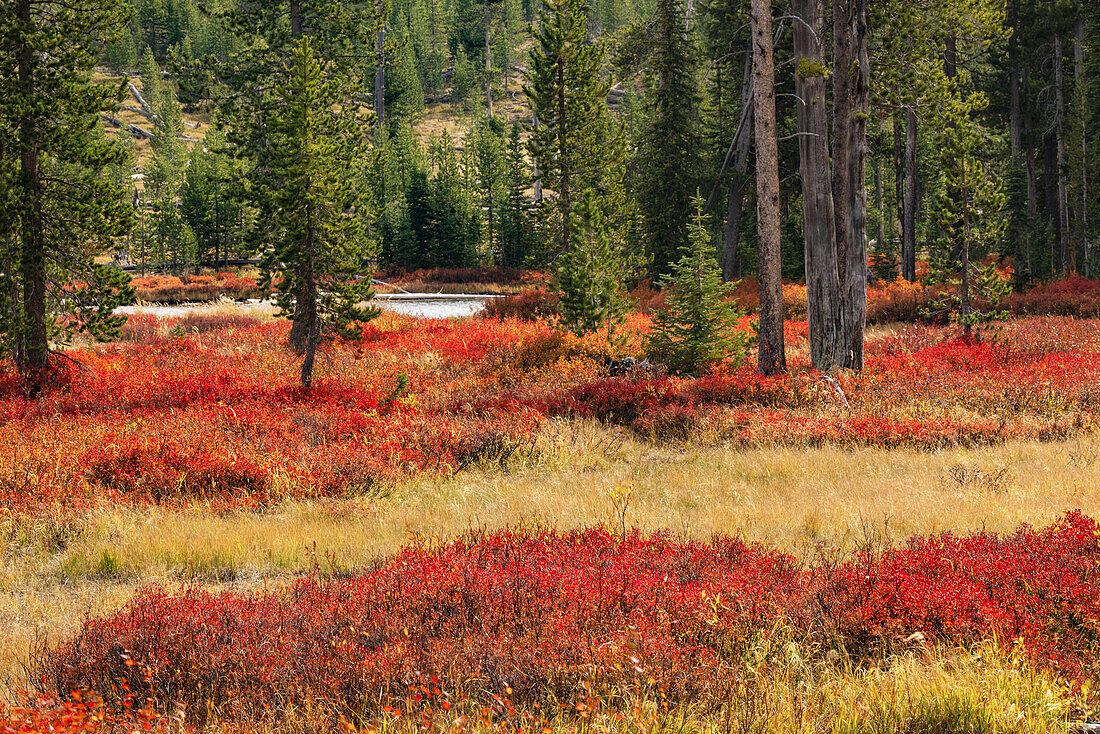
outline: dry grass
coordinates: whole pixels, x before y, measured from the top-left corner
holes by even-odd
[[[551,422],[539,439],[538,452],[506,468],[482,467],[448,479],[428,479],[398,490],[385,501],[286,503],[263,513],[213,514],[201,508],[173,512],[156,508],[103,510],[75,520],[0,527],[7,549],[0,581],[0,678],[16,675],[37,629],[64,636],[76,627],[86,612],[105,612],[120,605],[142,583],[241,585],[277,583],[314,567],[350,570],[392,553],[412,537],[445,539],[475,529],[536,522],[562,528],[601,523],[635,525],[648,531],[663,528],[702,537],[721,532],[773,543],[804,554],[822,546],[846,546],[865,539],[867,533],[897,540],[912,534],[957,530],[1007,530],[1022,522],[1044,524],[1073,508],[1100,515],[1100,460],[1088,461],[1094,437],[1053,444],[1015,443],[994,447],[926,453],[911,451],[773,448],[744,451],[719,445],[657,446],[592,423]]]

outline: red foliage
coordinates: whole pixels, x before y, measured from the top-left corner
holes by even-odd
[[[453,694],[482,697],[508,689],[517,707],[571,701],[581,681],[592,678],[625,686],[648,677],[672,700],[702,701],[724,692],[725,669],[719,664],[778,622],[829,645],[840,643],[859,659],[918,632],[939,642],[966,643],[992,638],[1009,647],[1018,641],[1038,664],[1077,681],[1100,674],[1100,530],[1094,520],[1072,512],[1047,529],[1023,527],[1010,535],[916,537],[900,548],[860,552],[839,563],[801,564],[775,549],[720,536],[707,543],[675,539],[667,534],[614,536],[602,528],[569,532],[504,531],[458,540],[435,550],[413,546],[378,568],[347,579],[305,579],[290,590],[254,594],[144,591],[117,614],[87,621],[78,636],[56,649],[43,673],[58,690],[123,685],[158,702],[181,701],[201,725],[203,712],[215,709],[227,718],[258,719],[300,706],[329,707],[329,714],[369,714],[404,696],[409,684],[431,675]],[[121,654],[141,664],[127,667]]]
[[[599,336],[581,338],[553,332],[546,323],[512,319],[420,320],[388,314],[368,325],[362,341],[325,344],[313,390],[297,388],[299,357],[285,348],[286,322],[260,322],[243,317],[133,318],[127,327],[126,342],[70,354],[80,365],[56,359],[51,383],[31,399],[12,370],[0,370],[0,498],[12,512],[33,513],[52,506],[74,508],[120,501],[178,504],[200,499],[217,507],[265,505],[283,498],[382,493],[420,473],[450,473],[480,461],[496,461],[528,442],[545,416],[584,417],[624,426],[654,438],[687,438],[700,429],[742,445],[781,444],[907,445],[933,447],[1024,438],[1051,439],[1090,429],[1100,415],[1100,322],[1051,318],[1021,320],[1002,326],[994,341],[967,342],[951,338],[951,330],[923,326],[869,340],[863,373],[839,372],[832,384],[807,367],[805,322],[785,323],[792,374],[769,379],[756,374],[752,363],[695,380],[662,377],[659,370],[608,379],[602,361],[613,354]],[[634,314],[627,326],[642,333],[649,318]]]
[[[136,706],[133,694],[120,690],[123,695],[114,697],[121,700],[121,706],[107,706],[97,694],[74,690],[64,701],[48,696],[34,697],[25,692],[18,693],[16,704],[0,703],[0,734],[86,734],[90,732],[138,731],[159,733],[191,731],[184,727],[180,717],[166,717],[153,711],[148,705]]]
[[[410,271],[394,271],[381,274],[377,276],[380,280],[395,284],[412,282],[462,284],[486,284],[491,283],[507,285],[515,285],[525,282],[528,273],[520,268],[510,267],[465,267],[420,269]]]
[[[558,295],[541,288],[527,289],[517,294],[495,299],[490,299],[480,314],[484,318],[517,318],[530,321],[535,321],[551,317],[558,313]]]
[[[1024,293],[1013,293],[1005,301],[1006,307],[1016,315],[1046,315],[1069,316],[1080,318],[1100,318],[1100,280],[1089,280],[1076,275],[1065,279],[1037,286]]]
[[[198,302],[216,300],[223,297],[234,299],[257,298],[263,295],[255,279],[226,273],[219,273],[215,275],[186,275],[181,277],[153,275],[133,278],[132,283],[135,288],[137,300],[146,302],[165,303]]]

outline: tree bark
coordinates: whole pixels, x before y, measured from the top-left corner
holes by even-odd
[[[886,208],[884,202],[884,188],[882,170],[882,161],[881,156],[874,156],[874,169],[875,205],[877,213],[877,234],[876,238],[877,248],[877,252],[882,252],[882,248],[885,246],[886,234]]]
[[[786,372],[783,326],[780,237],[778,156],[775,99],[771,0],[752,0],[751,7],[756,155],[759,274],[759,345],[758,370],[766,376]]]
[[[568,119],[567,110],[565,68],[565,60],[559,57],[556,62],[556,103],[559,123],[557,126],[558,152],[560,156],[559,199],[559,206],[561,213],[561,253],[567,253],[570,248],[570,217],[572,209],[571,194],[571,165],[570,144],[568,140],[564,123]]]
[[[794,15],[802,20],[793,24],[796,70],[797,123],[804,226],[804,244],[810,354],[814,367],[823,371],[830,371],[842,365],[845,346],[843,315],[840,299],[834,208],[828,139],[825,80],[826,69],[818,40],[823,34],[824,0],[793,0]]]
[[[1081,163],[1080,168],[1081,202],[1079,244],[1079,270],[1084,277],[1091,277],[1090,256],[1090,245],[1088,237],[1088,188],[1088,119],[1085,69],[1084,64],[1085,35],[1084,10],[1078,0],[1075,27],[1074,60],[1075,87],[1079,103],[1081,146]]]
[[[541,204],[543,200],[543,190],[541,176],[537,160],[533,160],[533,202],[536,206]],[[537,115],[532,110],[532,129],[537,130],[539,124]]]
[[[315,256],[316,242],[313,210],[311,206],[307,210],[308,225],[306,231],[306,258],[302,266],[302,287],[295,305],[295,324],[300,320],[305,325],[304,346],[304,355],[300,379],[301,385],[308,390],[312,386],[313,373],[317,344],[320,333],[317,284],[315,274]]]
[[[382,19],[383,26],[376,35],[376,43],[375,54],[376,68],[374,82],[374,98],[375,130],[379,133],[383,128],[385,112],[384,105],[385,75],[385,63],[384,48],[385,36],[384,19]]]
[[[911,106],[906,109],[906,139],[904,159],[903,205],[901,223],[902,234],[901,263],[902,275],[908,282],[917,282],[915,261],[916,253],[916,227],[918,168],[917,162],[918,120],[915,108]]]
[[[1013,33],[1009,40],[1008,48],[1009,66],[1009,122],[1011,152],[1014,160],[1019,153],[1022,141],[1022,121],[1020,91],[1020,72],[1017,4],[1018,0],[1009,0],[1007,4],[1007,25],[1013,29]]]
[[[1071,268],[1069,243],[1070,233],[1067,192],[1064,129],[1064,118],[1065,114],[1064,93],[1063,42],[1061,32],[1055,32],[1054,37],[1055,101],[1056,106],[1055,119],[1057,185],[1058,203],[1058,240],[1060,255],[1060,266],[1062,274],[1068,274]]]
[[[892,215],[893,234],[899,244],[899,256],[901,255],[902,229],[902,222],[904,214],[904,173],[905,151],[905,137],[903,125],[903,118],[901,112],[895,112],[892,123],[893,142],[894,194],[894,211]],[[905,268],[904,257],[901,257],[900,270],[901,276],[905,275]]]
[[[296,39],[301,36],[303,31],[301,5],[301,0],[290,0],[289,5],[289,15],[291,30],[291,37]]]
[[[311,325],[307,311],[302,305],[311,298],[304,288],[295,293],[295,310],[291,320],[291,327],[288,338],[289,346],[297,353],[308,353],[310,346]],[[294,40],[303,34],[303,24],[301,8],[301,0],[291,0],[289,10],[291,29],[291,36]],[[308,359],[311,373],[312,367],[312,359]],[[305,372],[303,367],[303,385],[305,385]]]
[[[870,106],[866,8],[867,0],[837,0],[834,6],[834,153],[834,207],[837,225],[837,247],[845,337],[844,367],[861,371],[863,365],[864,331],[866,319],[867,255],[866,218],[867,211],[866,178],[867,143],[866,130]]]
[[[493,106],[491,90],[491,61],[490,28],[488,6],[487,4],[483,12],[485,50],[485,84],[486,106],[488,120],[493,118]]]
[[[43,189],[40,175],[39,134],[31,111],[24,111],[20,124],[20,153],[22,201],[24,216],[21,225],[21,241],[22,311],[23,323],[16,350],[17,366],[23,378],[36,390],[42,373],[47,369],[49,351],[46,306],[46,266],[43,209]],[[34,71],[36,58],[32,44],[23,39],[19,59],[18,83],[27,100],[35,97]],[[17,17],[28,34],[32,31],[31,0],[18,0]]]
[[[746,53],[742,87],[741,101],[744,124],[739,126],[737,138],[734,142],[734,160],[728,200],[726,222],[724,232],[722,260],[723,281],[728,282],[741,275],[741,261],[739,248],[741,217],[745,193],[748,183],[747,169],[752,140],[749,130],[753,125],[753,80],[752,53]]]
[[[1033,232],[1037,219],[1037,190],[1035,156],[1035,149],[1030,98],[1031,94],[1029,65],[1025,62],[1021,70],[1023,130],[1021,143],[1024,151],[1026,189],[1026,204],[1027,226],[1025,227],[1026,269],[1029,279],[1033,277],[1035,270]]]

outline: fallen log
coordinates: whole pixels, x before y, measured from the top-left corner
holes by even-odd
[[[122,128],[125,127],[135,138],[144,139],[151,139],[154,137],[153,133],[138,126],[131,123],[127,123],[112,116],[104,113],[100,113],[101,119],[116,127]]]
[[[143,109],[147,110],[151,114],[155,115],[150,105],[143,97],[137,88],[132,82],[127,82],[130,93],[139,103]]]

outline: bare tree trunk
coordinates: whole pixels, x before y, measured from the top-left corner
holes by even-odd
[[[972,335],[972,327],[969,321],[969,316],[971,312],[970,299],[970,273],[969,269],[970,261],[969,252],[971,231],[970,218],[969,183],[967,179],[967,167],[965,158],[962,162],[962,174],[961,189],[963,199],[962,203],[963,237],[961,249],[962,272],[961,285],[961,297],[960,312],[964,326],[964,336],[968,341]]]
[[[376,67],[374,82],[374,97],[375,131],[381,132],[384,123],[385,59],[384,49],[385,35],[384,19],[382,19],[382,27],[376,35],[375,57]]]
[[[1065,108],[1064,96],[1063,43],[1061,33],[1056,31],[1054,38],[1055,97],[1056,103],[1055,120],[1057,185],[1058,203],[1058,239],[1062,274],[1068,274],[1071,268],[1069,243],[1070,239],[1068,203],[1065,166],[1064,121]]]
[[[558,184],[559,207],[561,212],[561,253],[569,252],[570,247],[570,224],[569,220],[572,209],[571,190],[571,153],[570,144],[566,137],[566,131],[563,122],[567,119],[566,82],[565,75],[564,60],[559,58],[556,64],[556,103],[559,122],[557,126],[558,152],[560,159],[559,167],[561,172]]]
[[[886,208],[884,202],[884,189],[881,156],[875,156],[873,173],[875,192],[875,207],[878,215],[876,242],[877,242],[878,252],[882,252],[882,248],[885,246],[886,234]]]
[[[485,52],[485,89],[487,118],[492,119],[493,117],[492,86],[491,81],[491,61],[490,28],[488,6],[486,5],[483,13]]]
[[[1085,39],[1084,10],[1078,0],[1075,27],[1074,62],[1075,86],[1079,101],[1081,145],[1081,202],[1079,248],[1080,256],[1079,269],[1084,277],[1091,277],[1090,250],[1088,223],[1088,118],[1086,84],[1084,61]]]
[[[1019,153],[1022,141],[1022,122],[1020,92],[1020,76],[1017,4],[1018,0],[1008,0],[1007,7],[1007,24],[1014,31],[1009,41],[1008,53],[1009,59],[1009,120],[1011,152],[1014,159]]]
[[[866,0],[838,0],[834,5],[834,131],[834,204],[837,226],[837,246],[845,336],[844,367],[859,370],[863,367],[864,330],[866,319],[867,256],[866,218],[867,211],[866,178],[867,143],[866,129],[870,106],[869,89],[869,63],[867,40]]]
[[[537,160],[533,160],[533,203],[537,205],[541,204],[543,200],[543,189],[540,171]],[[532,127],[537,130],[538,126],[538,117],[532,110]]]
[[[902,224],[904,216],[904,190],[905,138],[902,114],[899,112],[894,115],[892,124],[893,141],[894,195],[894,211],[892,217],[893,233],[899,245],[900,267],[901,276],[905,276],[905,264],[900,245],[902,241]]]
[[[901,266],[903,277],[910,282],[916,282],[916,236],[917,184],[918,168],[917,163],[918,119],[914,107],[909,107],[906,111],[906,141],[904,159],[904,178],[903,207],[901,227],[902,231]]]
[[[758,370],[766,376],[786,372],[783,326],[780,237],[778,157],[774,77],[771,0],[751,0],[756,154],[757,197],[759,242],[759,347]]]
[[[739,135],[734,144],[734,161],[727,207],[727,214],[724,235],[722,259],[723,280],[727,282],[741,275],[741,265],[739,248],[741,217],[745,193],[748,184],[747,169],[752,139],[749,131],[753,124],[753,84],[752,53],[746,53],[741,96],[742,112],[746,122],[738,128]]]
[[[291,0],[289,4],[289,16],[291,28],[291,38],[297,38],[302,35],[303,29],[301,7],[301,0]]]
[[[1027,184],[1027,214],[1033,225],[1038,214],[1037,201],[1037,176],[1034,156],[1035,142],[1033,138],[1033,127],[1031,103],[1030,68],[1026,63],[1022,71],[1023,81],[1023,144],[1025,151],[1025,161]]]
[[[802,20],[793,24],[795,62],[798,70],[796,74],[797,119],[804,226],[804,243],[810,354],[814,367],[824,372],[842,366],[845,347],[843,312],[841,307],[836,242],[836,228],[829,152],[825,81],[826,70],[819,42],[823,30],[824,0],[793,0],[794,15]]]

